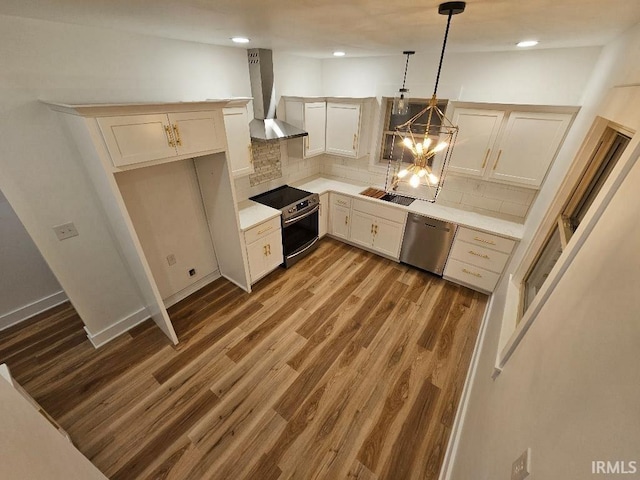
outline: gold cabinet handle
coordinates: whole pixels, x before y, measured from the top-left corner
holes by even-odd
[[[174,143],[171,131],[171,127],[167,125],[164,126],[164,127],[167,138],[168,144],[170,147],[174,147],[175,149],[175,143]]]
[[[374,235],[377,235],[378,231],[378,225],[375,225],[374,228]]]
[[[371,226],[370,232],[373,236],[374,230],[374,226],[372,223]]]
[[[268,244],[267,247],[267,254],[270,255],[271,255],[270,244]]]
[[[495,170],[499,162],[502,152],[502,150],[499,150],[497,158],[493,166],[493,170]]]
[[[348,223],[348,216],[345,216],[345,225],[349,224]]]
[[[264,256],[267,256],[267,247],[265,244],[263,247],[263,252]]]
[[[354,134],[353,139],[353,148],[355,151],[356,147],[357,139],[357,134]]]
[[[173,129],[175,136],[175,142],[178,146],[182,146],[182,144],[179,130],[177,124],[175,124],[173,125]]]
[[[490,259],[490,257],[489,256],[485,254],[481,254],[473,251],[474,250],[469,250],[469,254],[480,257],[486,259]]]
[[[260,230],[256,233],[259,235],[260,235],[272,229],[273,227],[274,226],[270,226],[262,230]]]
[[[476,237],[475,235],[474,240],[487,244],[492,245],[496,245],[494,241],[484,239],[477,236]]]
[[[482,275],[479,273],[470,271],[465,268],[463,268],[463,272],[478,278],[482,278]]]
[[[482,164],[481,169],[484,169],[486,165],[491,149],[487,149],[486,156],[485,154],[484,160]]]

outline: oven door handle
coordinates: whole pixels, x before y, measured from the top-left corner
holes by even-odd
[[[315,237],[310,243],[299,251],[294,253],[294,254],[288,256],[285,258],[289,259],[293,258],[305,252],[311,248],[319,239],[319,237]]]
[[[308,212],[302,215],[292,218],[289,219],[283,222],[284,226],[286,226],[296,222],[315,213],[319,211],[320,205],[317,205],[315,208]]]

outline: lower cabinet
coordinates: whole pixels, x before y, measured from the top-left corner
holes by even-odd
[[[245,231],[244,235],[249,265],[251,282],[254,283],[275,269],[283,263],[283,256],[282,235],[279,216]]]
[[[330,200],[330,216],[329,220],[330,224],[330,233],[334,236],[341,239],[348,240],[350,236],[351,199],[350,197],[343,195],[331,193]]]
[[[464,227],[459,227],[443,274],[444,278],[470,287],[483,292],[493,292],[500,278],[515,245],[515,241],[494,235],[481,232]]]
[[[399,258],[401,244],[404,226],[403,223],[392,222],[369,214],[354,210],[352,213],[351,240],[353,243],[361,245],[387,256],[395,258]]]
[[[325,193],[320,195],[319,215],[319,238],[323,237],[327,234],[328,230],[329,214],[329,193]]]

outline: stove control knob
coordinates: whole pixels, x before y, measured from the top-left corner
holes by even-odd
[[[291,207],[288,211],[288,213],[293,213],[294,211],[293,207],[292,209]]]

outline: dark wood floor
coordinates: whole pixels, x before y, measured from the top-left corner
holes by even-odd
[[[280,269],[258,283],[250,296],[222,278],[169,309],[181,343],[173,347],[152,322],[145,323],[96,351],[90,344],[74,311],[67,303],[0,334],[0,363],[7,362],[16,378],[69,433],[79,449],[111,479],[391,479],[434,479],[438,476],[487,297],[438,278],[326,238],[317,251],[287,271]]]

